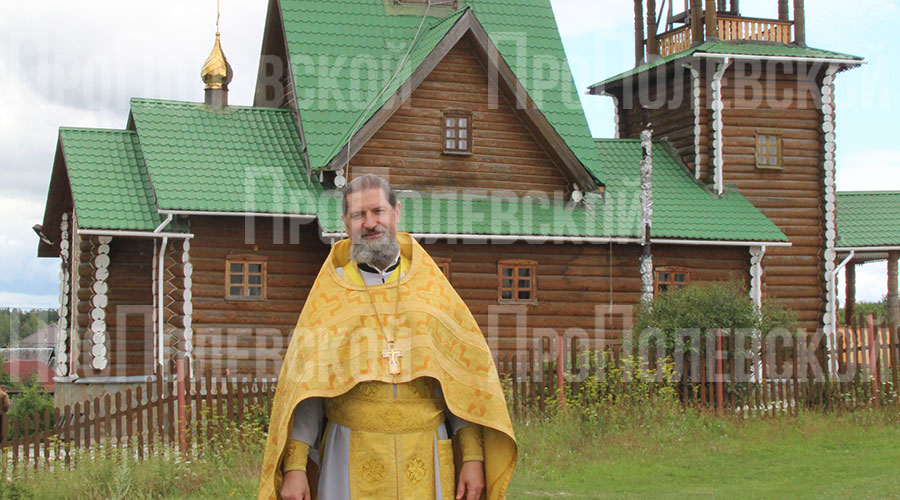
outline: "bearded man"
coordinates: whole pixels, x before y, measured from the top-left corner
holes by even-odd
[[[410,235],[396,232],[402,209],[387,181],[372,174],[353,179],[345,188],[342,204],[342,219],[349,238],[334,245],[307,298],[284,361],[273,406],[258,496],[259,500],[356,500],[373,499],[454,500],[503,499],[514,469],[517,450],[502,388],[488,347],[472,315],[431,258]]]

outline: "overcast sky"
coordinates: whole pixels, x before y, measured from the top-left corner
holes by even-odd
[[[17,0],[0,0],[0,214],[0,307],[57,307],[59,259],[37,259],[37,240],[30,226],[41,222],[59,126],[125,128],[130,97],[143,97],[203,101],[203,87],[198,73],[212,46],[215,30],[215,0],[158,0],[151,2],[116,0],[22,2]],[[897,142],[895,120],[900,113],[894,52],[900,40],[895,25],[900,16],[900,3],[896,0],[868,0],[864,3],[841,0],[807,1],[808,42],[811,46],[865,56],[870,64],[837,77],[838,188],[842,190],[900,190],[900,146]],[[628,0],[552,0],[576,83],[580,89],[633,66],[632,2]],[[267,0],[223,0],[222,45],[235,71],[230,98],[231,104],[251,105]],[[581,96],[595,137],[613,137],[612,108],[608,98]],[[867,265],[858,272],[858,300],[876,300],[886,293],[885,263]],[[743,0],[743,15],[776,18],[777,0]]]

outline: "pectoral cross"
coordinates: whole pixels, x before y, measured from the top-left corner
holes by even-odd
[[[382,354],[384,358],[388,359],[389,367],[389,373],[392,375],[397,375],[401,373],[399,358],[403,355],[402,351],[396,349],[394,342],[389,342],[386,350],[384,350]]]

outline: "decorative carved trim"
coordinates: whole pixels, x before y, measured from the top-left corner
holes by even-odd
[[[695,179],[700,181],[701,173],[701,147],[700,143],[701,135],[701,85],[700,72],[692,66],[687,66],[692,75],[692,105],[694,116],[694,153]]]
[[[718,68],[714,75],[712,84],[713,102],[713,125],[712,123],[714,137],[713,141],[714,157],[714,185],[716,193],[721,196],[724,192],[724,157],[723,144],[724,140],[723,131],[724,127],[723,112],[724,105],[722,98],[722,81],[725,72],[731,64],[731,58],[725,58]]]
[[[166,345],[172,349],[174,358],[166,361],[170,362],[180,357],[187,359],[189,364],[192,355],[193,343],[192,316],[192,279],[193,267],[190,261],[190,241],[186,239],[179,242],[173,242],[173,252],[166,256],[165,275],[165,288],[164,305],[166,317],[164,334],[168,341]]]
[[[92,346],[91,351],[92,358],[91,367],[98,371],[106,369],[108,365],[107,352],[107,335],[106,308],[108,304],[108,286],[106,282],[109,275],[110,254],[110,244],[113,238],[105,235],[96,238],[93,250],[94,258],[92,262],[93,272],[93,281],[91,287],[92,294],[91,299],[91,322],[90,326]]]
[[[618,97],[612,94],[606,94],[611,97],[613,102],[614,108],[614,115],[615,133],[614,137],[617,139],[621,139],[621,114],[619,110],[619,101]]]
[[[159,369],[159,350],[157,347],[159,344],[159,322],[155,319],[159,317],[159,289],[158,270],[159,266],[158,261],[160,249],[159,241],[155,238],[153,243],[154,247],[152,259],[152,281],[153,313],[153,325],[152,329],[153,333],[153,352],[154,370],[155,374]]]
[[[760,308],[762,304],[762,279],[764,270],[762,264],[765,251],[764,247],[758,246],[753,246],[749,248],[750,258],[750,296],[757,308]]]
[[[823,131],[825,135],[825,160],[824,164],[825,176],[825,215],[826,229],[825,236],[826,248],[824,253],[826,289],[827,293],[826,308],[822,323],[825,335],[829,335],[834,332],[835,326],[834,322],[837,296],[835,282],[836,236],[835,213],[835,152],[836,148],[835,131],[834,80],[839,69],[839,65],[830,65],[826,71],[822,86],[822,99]]]
[[[71,296],[71,285],[69,269],[71,252],[72,252],[69,229],[69,213],[62,213],[60,228],[60,257],[61,261],[59,294],[58,325],[58,341],[56,349],[56,375],[62,378],[68,374],[68,354],[67,350],[69,307]]]
[[[640,261],[640,271],[642,284],[641,291],[641,300],[644,302],[652,301],[654,293],[654,277],[652,259],[652,255],[646,254],[641,256]]]

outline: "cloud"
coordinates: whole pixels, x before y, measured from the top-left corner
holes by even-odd
[[[40,222],[43,212],[43,203],[32,199],[4,197],[0,199],[0,213],[4,214],[0,221],[0,306],[43,307],[49,304],[53,307],[59,302],[55,293],[58,288],[59,259],[37,259],[38,240],[31,228],[34,224]],[[49,296],[54,298],[48,302]]]

